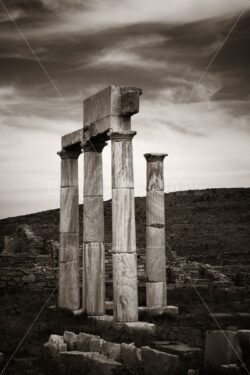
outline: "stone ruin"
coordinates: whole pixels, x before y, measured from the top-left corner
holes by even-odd
[[[139,98],[142,92],[139,88],[111,86],[84,101],[84,128],[62,137],[62,149],[58,153],[61,158],[59,281],[58,307],[70,310],[76,315],[86,312],[90,323],[89,332],[76,333],[65,331],[63,336],[51,335],[44,347],[46,357],[54,361],[65,374],[73,370],[78,373],[101,374],[111,374],[122,365],[140,374],[142,369],[146,375],[165,374],[199,374],[199,370],[204,367],[201,348],[194,348],[178,342],[155,339],[157,331],[156,323],[138,322],[139,311],[147,312],[149,317],[169,316],[172,320],[178,313],[178,308],[167,304],[164,191],[163,162],[166,154],[144,154],[147,164],[146,211],[146,307],[138,307],[138,284],[135,224],[132,138],[137,134],[131,130],[131,116],[139,112]],[[241,329],[236,332],[219,330],[207,332],[205,340],[205,366],[210,373],[230,374],[239,373],[241,367],[248,358],[250,331]],[[112,254],[113,276],[113,317],[105,314],[105,266],[104,231],[102,150],[111,139],[112,157]],[[194,280],[204,273],[207,279],[226,284],[231,282],[207,265],[200,266],[197,262],[188,262],[171,251],[172,261],[181,283],[181,271],[193,274]],[[79,260],[79,212],[78,189],[78,158],[83,149],[84,155],[83,224],[82,287],[80,289]],[[110,334],[116,342],[106,341]],[[98,336],[96,332],[104,334],[105,339]],[[244,351],[246,341],[248,350],[247,355]]]
[[[89,315],[105,315],[105,265],[102,154],[103,148],[107,145],[107,141],[111,140],[112,156],[112,252],[114,320],[120,322],[134,322],[138,320],[138,296],[134,196],[134,184],[132,139],[137,133],[131,129],[131,116],[139,112],[139,100],[142,90],[134,87],[123,87],[111,86],[84,101],[84,125],[82,129],[66,135],[62,137],[62,150],[58,153],[61,158],[60,238],[59,293],[58,307],[74,310],[82,309]],[[164,196],[163,160],[167,154],[145,154],[147,165],[147,225],[146,268],[147,279],[146,288],[147,307],[152,308],[167,307],[166,278]],[[80,306],[79,265],[79,259],[78,166],[78,158],[83,149],[84,156],[83,255],[83,270],[82,303]]]

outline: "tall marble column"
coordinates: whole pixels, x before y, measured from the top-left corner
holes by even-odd
[[[144,156],[147,162],[147,185],[146,208],[146,274],[147,278],[146,289],[146,295],[147,307],[152,308],[156,308],[166,306],[167,302],[166,279],[166,266],[165,243],[165,212],[164,189],[164,169],[163,163],[164,159],[167,154],[145,154]]]
[[[133,158],[132,143],[132,139],[137,132],[131,131],[123,131],[121,132],[114,132],[110,133],[112,152],[112,233],[113,287],[114,320],[118,322],[132,322],[138,320],[138,300],[137,277],[137,263],[136,246],[135,223],[134,194]]]
[[[103,196],[103,180],[102,157],[102,150],[107,143],[103,141],[95,142],[94,141],[83,146],[84,154],[84,189],[83,222],[83,277],[82,300],[83,310],[89,315],[101,315],[105,314],[105,261],[104,238],[104,219]]]
[[[73,310],[78,310],[80,306],[79,279],[79,211],[78,188],[78,158],[81,153],[80,147],[70,149],[69,151],[64,149],[57,154],[61,157],[61,179],[60,202],[60,240],[59,263],[59,288],[58,307]]]

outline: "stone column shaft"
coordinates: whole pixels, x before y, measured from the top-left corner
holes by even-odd
[[[135,223],[134,194],[133,160],[132,139],[136,132],[130,131],[124,131],[120,132],[115,132],[111,133],[112,160],[112,234],[113,286],[114,320],[118,322],[129,322],[138,320],[138,301],[137,278],[137,263],[136,246]]]
[[[104,238],[104,220],[103,197],[103,181],[102,158],[102,148],[106,145],[105,141],[100,143],[91,143],[84,146],[84,189],[83,222],[83,289],[82,300],[83,308],[88,315],[101,315],[105,314],[105,261]]]
[[[60,202],[60,240],[59,263],[59,290],[58,307],[74,310],[78,310],[80,307],[79,282],[79,212],[78,189],[78,158],[81,152],[80,148],[67,151],[64,150],[58,153],[61,158],[61,179]]]
[[[166,155],[167,154],[144,154],[147,161],[147,185],[146,208],[146,274],[147,278],[146,289],[146,293],[147,307],[152,308],[156,308],[166,306],[167,302],[166,281],[166,266],[165,243],[165,212],[164,189],[164,180],[163,161]]]

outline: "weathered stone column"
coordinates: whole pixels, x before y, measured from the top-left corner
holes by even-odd
[[[112,132],[110,135],[112,147],[112,232],[113,286],[114,320],[118,322],[132,322],[138,320],[138,300],[137,277],[137,263],[136,246],[135,223],[134,196],[133,156],[132,147],[132,139],[136,132],[132,131],[122,131],[120,132]],[[125,120],[129,122],[130,118]]]
[[[104,239],[104,220],[103,197],[103,180],[102,157],[102,152],[103,148],[107,143],[103,141],[97,142],[94,141],[83,146],[84,154],[84,195],[83,218],[83,289],[82,298],[83,310],[89,315],[100,315],[105,314],[105,262]]]
[[[81,152],[80,146],[69,150],[63,150],[57,154],[61,157],[61,179],[60,202],[60,240],[59,263],[59,294],[58,305],[60,308],[64,308],[72,310],[78,310],[80,306],[79,279],[79,212],[78,189],[78,158]]]
[[[165,213],[164,190],[164,178],[163,161],[167,154],[144,154],[147,162],[147,185],[146,208],[146,273],[147,277],[146,290],[147,307],[152,308],[156,308],[166,306],[167,302],[166,281],[166,266],[165,243]]]

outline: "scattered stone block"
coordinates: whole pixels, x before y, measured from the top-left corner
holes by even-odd
[[[90,341],[89,346],[90,344],[90,350],[91,352],[95,352],[100,353],[102,349],[103,345],[105,341],[102,339],[97,337],[93,337]]]
[[[137,348],[134,344],[130,344],[122,343],[121,346],[121,357],[120,355],[121,360],[127,367],[132,368],[135,370],[139,370],[142,366],[141,349]]]
[[[206,335],[205,344],[205,367],[213,369],[218,367],[218,366],[231,364],[233,363],[237,363],[241,360],[242,356],[242,352],[240,347],[237,333],[233,331],[228,331],[217,330],[213,331],[207,331]]]
[[[203,357],[203,353],[201,349],[202,348],[191,347],[183,343],[170,341],[154,341],[153,343],[153,347],[157,350],[169,353],[170,354],[178,355],[181,365],[181,367],[186,369],[184,370],[186,370],[194,368],[200,368],[202,365]]]
[[[93,354],[91,358],[91,365],[90,370],[88,374],[91,375],[113,375],[114,373],[114,369],[122,365],[118,362],[110,358],[108,358],[100,354],[94,353]]]
[[[79,333],[77,343],[76,345],[77,351],[89,352],[90,350],[90,343],[91,339],[96,338],[100,338],[100,337],[85,333]]]
[[[57,358],[61,352],[67,351],[67,344],[64,342],[63,337],[63,336],[52,334],[54,335],[50,335],[48,342],[44,346],[46,353],[49,353],[52,358]]]
[[[143,368],[146,375],[164,375],[166,374],[171,375],[175,375],[179,374],[180,369],[179,360],[178,356],[167,353],[162,352],[152,349],[147,346],[141,348],[142,360]]]
[[[63,337],[65,343],[67,344],[68,350],[75,350],[77,346],[78,339],[78,335],[77,335],[74,333],[69,331],[65,331]]]
[[[115,360],[119,361],[120,359],[121,349],[121,345],[117,343],[110,342],[104,341],[104,342],[101,349],[101,354],[105,355],[105,356],[114,360]]]

